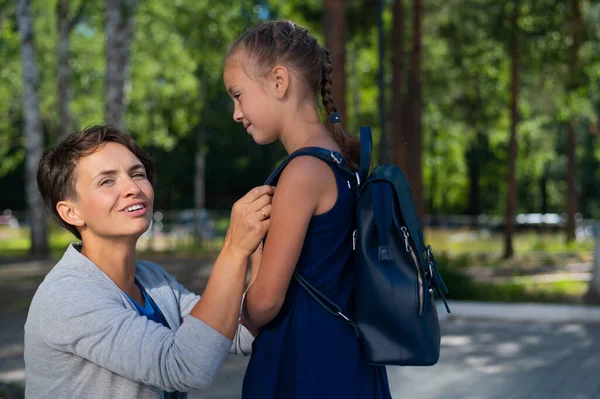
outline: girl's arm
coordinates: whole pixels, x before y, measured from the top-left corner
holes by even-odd
[[[337,187],[334,173],[326,163],[313,157],[303,157],[293,159],[282,173],[272,203],[270,227],[259,264],[257,272],[247,291],[242,307],[242,317],[244,325],[253,330],[258,330],[271,321],[280,310],[302,249],[309,223],[313,215],[329,210],[337,201]]]
[[[269,219],[263,220],[260,210],[270,205],[274,189],[269,186],[262,186],[252,190],[234,204],[231,214],[230,226],[227,231],[223,247],[214,265],[206,287],[199,301],[190,312],[191,316],[201,320],[228,338],[233,339],[238,328],[239,309],[246,280],[248,260],[255,251],[268,230],[270,223]]]

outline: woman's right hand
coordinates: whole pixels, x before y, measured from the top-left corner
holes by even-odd
[[[268,231],[272,197],[275,187],[265,185],[254,188],[244,196],[237,201],[232,208],[231,215],[230,224],[225,238],[224,247],[234,252],[239,253],[248,258],[254,253]]]

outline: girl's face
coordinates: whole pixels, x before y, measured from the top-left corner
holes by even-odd
[[[76,191],[79,197],[78,201],[61,201],[56,205],[60,215],[69,223],[79,226],[83,240],[87,237],[106,238],[139,238],[149,227],[153,212],[153,204],[154,194],[152,186],[147,178],[145,168],[137,157],[123,145],[117,143],[109,142],[102,145],[93,153],[80,159],[75,169]]]
[[[253,79],[246,74],[240,64],[239,58],[236,60],[229,60],[226,62],[223,76],[226,88],[234,103],[233,119],[237,122],[242,122],[247,133],[251,135],[257,144],[270,144],[278,139],[277,121],[280,115],[277,98],[271,92],[268,87]]]

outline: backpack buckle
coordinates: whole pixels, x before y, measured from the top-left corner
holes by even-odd
[[[357,183],[357,187],[361,185],[361,183],[360,174],[357,172],[355,172],[356,179]]]
[[[333,150],[331,150],[330,153],[331,158],[338,164],[341,165],[342,161],[342,159],[341,155],[337,152]]]

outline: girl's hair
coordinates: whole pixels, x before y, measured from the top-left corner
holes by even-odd
[[[302,78],[315,98],[320,90],[325,110],[329,116],[337,112],[331,94],[332,79],[331,74],[333,68],[328,50],[321,47],[315,38],[308,34],[308,30],[290,21],[275,20],[262,23],[245,32],[231,45],[227,57],[239,52],[243,51],[249,61],[248,66],[259,76],[264,76],[270,69],[279,64],[287,66]],[[339,122],[333,124],[332,136],[341,148],[344,157],[350,168],[357,170],[360,160],[360,143],[358,139],[348,134]]]

